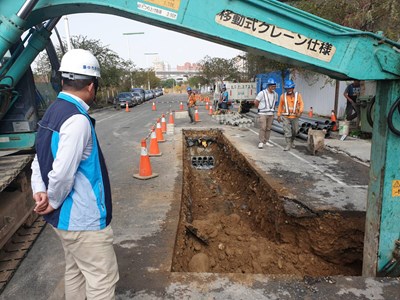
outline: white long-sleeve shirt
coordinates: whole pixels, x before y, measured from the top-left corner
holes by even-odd
[[[49,179],[47,193],[49,200],[49,204],[55,209],[61,206],[64,200],[71,191],[75,180],[75,174],[81,161],[85,159],[90,155],[93,146],[90,122],[87,117],[81,114],[77,114],[72,116],[66,120],[60,128],[58,148],[55,158],[52,165],[52,169],[47,175]],[[32,171],[31,186],[34,194],[38,192],[46,192],[45,182],[43,182],[36,154],[31,167]],[[83,108],[87,111],[90,107],[81,99],[68,93],[64,92],[78,101]]]

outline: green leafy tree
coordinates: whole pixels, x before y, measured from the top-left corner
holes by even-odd
[[[239,71],[235,63],[235,59],[214,58],[210,58],[212,57],[206,55],[200,63],[200,67],[203,77],[210,83],[216,81],[223,82],[226,80],[239,80]]]
[[[98,60],[101,67],[101,85],[104,87],[113,87],[120,86],[121,82],[121,79],[126,82],[129,78],[128,74],[129,76],[129,71],[134,68],[134,64],[130,61],[126,61],[119,57],[117,53],[116,53],[107,46],[103,45],[100,40],[92,39],[81,35],[71,37],[71,43],[74,49],[80,48],[91,51]]]
[[[118,54],[113,51],[107,46],[103,45],[100,40],[90,39],[85,36],[78,35],[71,37],[71,43],[73,48],[78,49],[78,48],[91,51],[98,60],[101,67],[101,72],[100,89],[112,87],[119,89],[126,89],[130,87],[130,73],[132,69],[133,71],[135,66],[131,60],[126,61],[118,56]],[[34,70],[35,75],[47,78],[49,78],[51,71],[51,66],[46,53],[43,51],[36,60],[36,66]],[[63,56],[60,45],[56,49],[59,59]],[[63,41],[64,50],[66,48],[66,41]]]
[[[161,87],[166,88],[172,88],[172,87],[177,85],[175,79],[170,78],[160,82]]]
[[[188,81],[189,86],[195,87],[202,86],[208,84],[209,84],[208,80],[202,76],[194,76],[189,78]]]

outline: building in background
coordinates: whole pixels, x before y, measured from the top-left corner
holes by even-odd
[[[172,68],[168,63],[156,59],[153,63],[153,68],[155,71],[157,77],[161,79],[168,79],[172,78],[181,81],[185,81],[188,77],[196,76],[200,74],[200,64],[187,62],[180,66],[177,64],[176,68]]]

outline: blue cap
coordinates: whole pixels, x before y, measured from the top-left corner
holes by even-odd
[[[189,85],[189,87],[187,87],[187,91],[192,91],[192,89]]]
[[[293,81],[292,80],[289,80],[285,81],[285,83],[284,88],[287,89],[295,88],[295,85]]]

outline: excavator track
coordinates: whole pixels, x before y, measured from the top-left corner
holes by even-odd
[[[0,294],[13,275],[31,247],[45,226],[45,222],[42,217],[38,217],[33,211],[35,204],[33,199],[30,185],[31,169],[31,163],[33,159],[33,154],[0,156],[0,172],[1,176],[0,181]]]
[[[33,155],[26,154],[28,155],[15,155],[0,157],[0,174],[2,174],[0,181],[0,192],[7,188],[13,180],[15,180],[20,173],[25,167],[28,164],[32,161]]]
[[[11,279],[14,274],[32,246],[44,228],[46,223],[42,217],[37,217],[31,226],[21,226],[13,236],[4,246],[0,251],[0,292],[1,294],[7,284]]]

